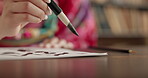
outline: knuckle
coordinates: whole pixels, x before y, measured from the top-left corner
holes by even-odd
[[[24,22],[25,21],[32,23],[39,23],[41,21],[39,19],[35,18],[28,14],[25,14],[24,18]]]
[[[24,2],[24,8],[25,10],[29,10],[29,9],[31,5],[31,3],[29,2]]]
[[[42,19],[44,19],[45,13],[43,12],[39,12],[39,17]]]
[[[24,19],[24,20],[29,21],[30,17],[30,15],[29,14],[25,14]]]

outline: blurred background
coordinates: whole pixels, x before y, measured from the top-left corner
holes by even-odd
[[[114,44],[137,45],[147,45],[148,43],[148,0],[91,0],[92,8],[94,12],[96,18],[95,18],[97,23],[99,38],[99,45],[110,45]]]

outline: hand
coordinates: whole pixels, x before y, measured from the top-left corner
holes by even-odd
[[[74,45],[70,42],[65,41],[67,40],[56,38],[58,37],[55,37],[51,39],[47,39],[43,41],[43,42],[39,44],[39,47],[46,48],[59,48],[72,49],[74,48]]]
[[[47,15],[51,14],[51,10],[48,7],[46,3],[47,2],[51,1],[49,0],[4,0],[4,5],[2,14],[0,18],[0,37],[9,36],[14,36],[18,34],[19,32],[26,24],[31,23],[38,23],[42,21],[43,20],[48,18]]]

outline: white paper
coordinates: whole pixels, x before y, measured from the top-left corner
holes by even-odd
[[[92,53],[79,51],[75,51],[66,49],[56,49],[58,48],[54,49],[48,48],[49,49],[45,48],[37,48],[21,47],[16,47],[14,48],[0,48],[0,60],[16,60],[31,59],[44,59],[59,58],[64,58],[77,57],[92,56],[104,56],[108,54],[106,53]],[[28,51],[17,51],[21,49],[26,50]],[[30,54],[26,55],[27,53],[32,53]],[[24,55],[26,56],[23,56]]]

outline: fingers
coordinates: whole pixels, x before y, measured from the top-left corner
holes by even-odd
[[[44,20],[46,17],[44,11],[43,11],[39,8],[34,5],[30,2],[17,2],[13,3],[13,5],[11,9],[12,12],[17,13],[28,13],[41,19],[42,20]]]
[[[42,10],[43,10],[46,15],[51,15],[52,13],[51,9],[49,9],[47,4],[45,3],[48,3],[52,0],[11,0],[14,2],[30,2]]]
[[[42,0],[45,2],[50,3],[52,1],[50,0]]]
[[[30,2],[31,2],[35,5],[41,9],[46,13],[44,14],[50,14],[50,11],[52,10],[49,10],[47,4],[42,0],[30,0]]]
[[[14,21],[21,22],[25,22],[23,21],[33,23],[37,23],[41,22],[40,18],[38,18],[30,14],[29,14],[23,13],[25,14],[14,14],[14,18],[15,16]],[[18,19],[19,19],[19,20],[18,21]]]
[[[22,27],[28,23],[38,23],[42,21],[43,19],[47,19],[47,16],[44,15],[46,15],[50,13],[51,13],[51,12],[46,3],[45,0],[44,1],[42,0],[4,0],[3,12],[1,16],[1,18],[3,18],[7,21],[3,23],[7,24],[5,25],[5,29],[10,29],[10,32],[7,34],[11,36],[11,35],[15,35],[16,34],[20,31]],[[9,25],[10,24],[12,25]],[[13,33],[10,33],[11,32]]]
[[[12,12],[13,13],[17,13],[17,14],[21,13],[19,14],[24,13],[31,14],[27,16],[26,15],[27,20],[28,18],[27,19],[28,16],[31,17],[34,16],[33,20],[35,17],[38,18],[42,19],[40,20],[48,19],[48,18],[47,14],[51,14],[52,12],[49,7],[48,7],[46,3],[51,1],[49,0],[7,0],[10,1],[6,3],[10,5],[7,5],[8,8],[9,6],[8,11],[9,12],[10,10],[10,14]],[[36,20],[31,22],[34,22],[38,20],[39,21],[38,19]],[[30,21],[30,17],[29,19],[28,21]],[[10,2],[11,1],[13,2]]]

